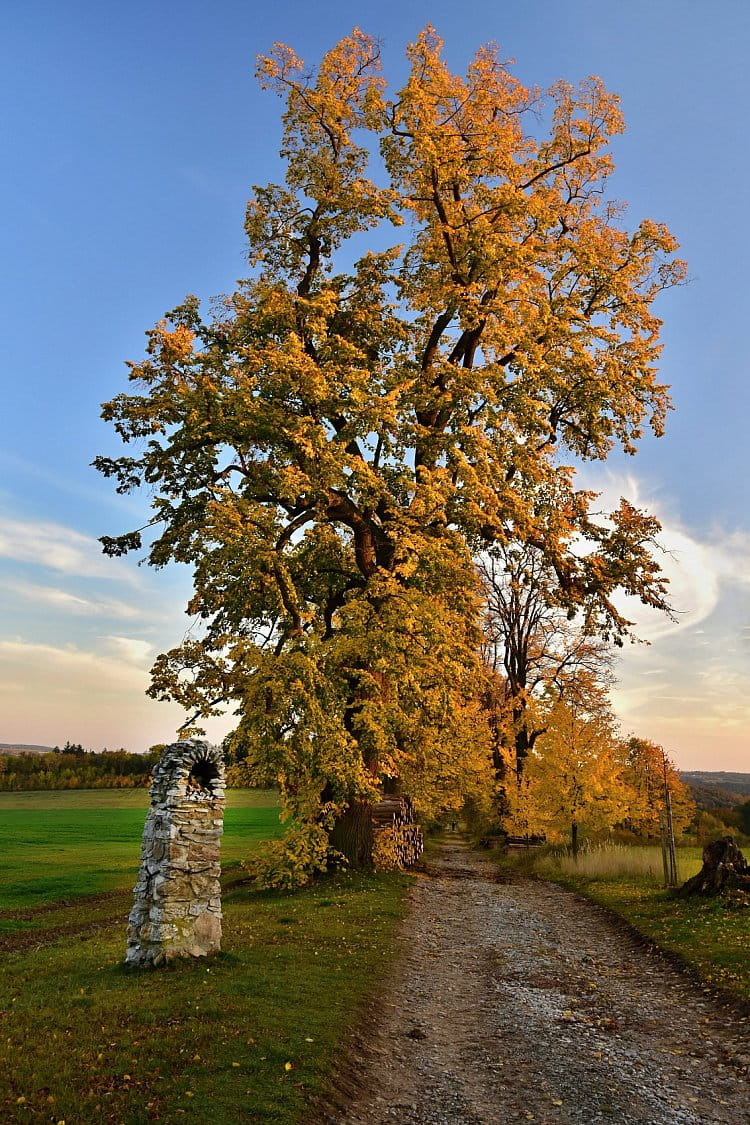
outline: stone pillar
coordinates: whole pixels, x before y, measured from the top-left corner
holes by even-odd
[[[176,957],[203,957],[219,951],[221,936],[220,842],[223,826],[225,780],[224,763],[220,749],[202,740],[194,739],[168,745],[154,771],[150,793],[151,803],[143,834],[141,867],[134,893],[134,904],[129,917],[126,965],[160,967]]]

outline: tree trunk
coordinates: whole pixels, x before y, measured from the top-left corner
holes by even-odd
[[[514,712],[514,723],[522,722],[516,733],[514,743],[516,762],[516,772],[518,785],[521,785],[526,766],[527,759],[533,753],[535,744],[538,738],[544,733],[546,728],[536,729],[530,729],[525,720],[521,722],[525,713],[525,708]]]
[[[579,852],[578,835],[578,825],[576,821],[572,821],[571,826],[571,848],[573,857],[577,858]]]
[[[525,722],[516,730],[515,741],[515,750],[517,783],[520,788],[527,759],[530,753],[529,734]],[[518,724],[523,715],[523,710],[514,710],[514,723]]]
[[[373,833],[372,804],[366,801],[353,801],[337,819],[330,835],[330,844],[346,857],[350,868],[368,868],[372,866]]]

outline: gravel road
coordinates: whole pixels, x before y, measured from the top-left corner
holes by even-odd
[[[469,851],[456,837],[414,882],[411,909],[404,933],[404,956],[362,1043],[355,1050],[339,1109],[330,1109],[325,1120],[343,1125],[499,1125],[519,1121],[570,1123],[614,1122],[626,1125],[750,1124],[750,1021],[717,1003],[656,953],[648,951],[602,913],[554,884],[525,880],[498,884],[495,864]]]

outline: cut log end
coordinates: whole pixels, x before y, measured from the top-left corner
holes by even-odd
[[[407,868],[417,863],[422,854],[424,845],[422,831],[416,821],[412,800],[406,796],[387,796],[372,806],[372,815],[374,832],[373,863],[376,870],[390,870]]]

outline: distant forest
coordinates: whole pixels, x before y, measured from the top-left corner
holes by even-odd
[[[62,748],[56,747],[45,754],[35,747],[26,747],[18,753],[9,752],[8,744],[0,744],[0,791],[83,789],[144,788],[150,784],[152,770],[164,749],[164,744],[157,744],[144,753],[134,753],[122,749],[99,752],[87,751],[82,744],[68,742]],[[682,771],[681,778],[688,784],[699,811],[698,816],[704,837],[721,835],[727,832],[750,836],[750,774],[711,773],[702,771]],[[224,743],[228,787],[233,788],[257,787],[270,788],[276,784],[275,778],[257,775],[245,760],[246,751],[229,738]]]
[[[120,749],[112,751],[95,752],[85,749],[81,744],[68,742],[61,748],[57,746],[45,753],[34,747],[15,748],[0,743],[0,791],[118,788],[141,788],[150,785],[152,770],[165,748],[165,744],[156,744],[145,753],[135,753]],[[246,749],[235,745],[234,739],[226,739],[223,746],[227,770],[227,784],[229,788],[274,788],[277,784],[275,777],[251,768],[246,761]]]
[[[696,795],[698,807],[713,808],[710,803],[701,803],[700,794],[706,794],[706,802],[710,800],[710,795],[714,795],[717,799],[715,803],[724,806],[742,803],[750,798],[750,774],[746,773],[718,771],[680,771],[680,775],[683,781],[691,787]]]
[[[145,754],[129,752],[123,749],[99,752],[86,751],[82,745],[66,742],[64,746],[45,753],[0,754],[0,791],[112,788],[139,788],[149,785],[152,769],[163,751],[163,746],[154,746]]]

